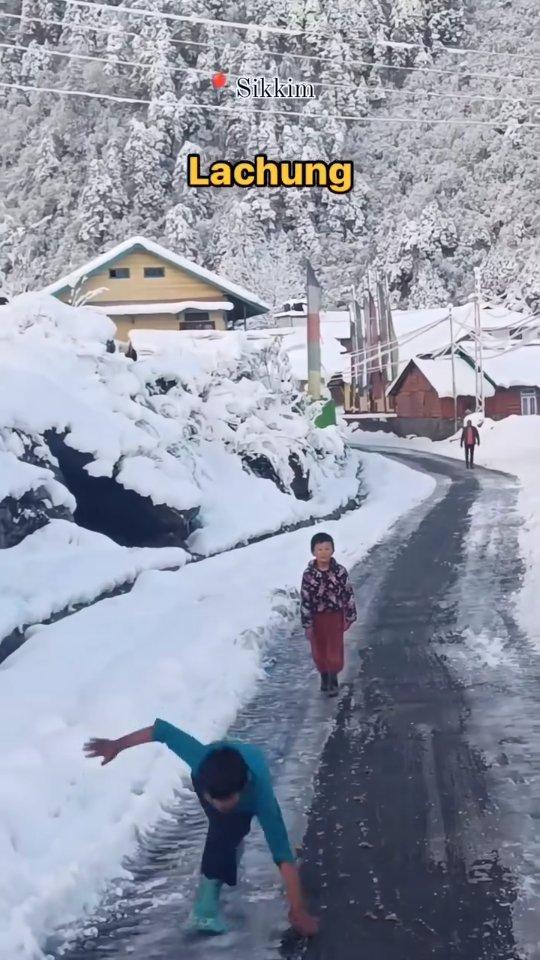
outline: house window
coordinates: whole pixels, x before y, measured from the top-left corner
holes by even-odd
[[[163,278],[165,275],[165,271],[164,267],[159,267],[152,266],[148,267],[144,267],[144,279]]]
[[[190,330],[194,330],[215,329],[215,323],[211,320],[208,312],[192,310],[186,310],[180,324],[181,329]]]
[[[537,415],[538,410],[536,390],[530,388],[530,390],[521,390],[521,415]]]
[[[118,268],[113,268],[109,269],[109,278],[114,279],[126,279],[130,277],[130,268],[120,267]]]

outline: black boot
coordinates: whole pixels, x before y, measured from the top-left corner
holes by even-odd
[[[328,692],[329,686],[329,679],[330,675],[324,671],[321,675],[321,684],[320,688],[321,692]]]
[[[330,673],[329,676],[328,688],[327,689],[329,697],[334,697],[338,695],[339,688],[338,675],[335,673]]]

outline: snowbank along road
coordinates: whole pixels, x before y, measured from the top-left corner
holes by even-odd
[[[374,960],[533,960],[540,957],[540,920],[535,913],[540,855],[537,797],[539,781],[537,660],[512,617],[512,596],[520,583],[514,479],[482,470],[467,474],[461,464],[425,455],[388,453],[438,477],[437,492],[402,523],[352,572],[361,618],[350,636],[346,680],[337,706],[321,701],[303,637],[283,631],[268,654],[267,679],[252,702],[237,718],[233,734],[266,746],[287,820],[299,845],[303,835],[303,874],[313,907],[321,917],[321,934],[307,945],[284,933],[284,910],[277,876],[257,829],[247,849],[243,882],[226,900],[233,932],[219,939],[190,942],[182,933],[196,879],[205,823],[195,802],[164,820],[141,843],[131,882],[116,885],[97,915],[79,927],[57,932],[48,945],[49,956],[76,960],[103,957],[170,960],[227,956],[236,960],[357,960],[358,955]]]

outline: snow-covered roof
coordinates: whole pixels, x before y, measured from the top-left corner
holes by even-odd
[[[274,339],[277,337],[289,336],[294,335],[297,331],[299,327],[291,326],[287,326],[283,327],[248,328],[247,333],[248,337],[252,339]]]
[[[484,305],[481,309],[481,325],[483,330],[487,331],[508,330],[512,330],[522,325],[524,321],[524,315],[516,311],[510,310],[501,305],[493,305],[495,306]]]
[[[448,307],[419,310],[392,310],[392,315],[396,337],[399,343],[399,366],[402,371],[409,361],[415,357],[434,353],[449,347],[451,340],[450,324],[448,316]],[[520,326],[523,321],[522,315],[501,307],[481,307],[481,328],[485,334],[508,331]],[[467,304],[453,309],[454,339],[457,344],[472,337],[474,329],[474,304]]]
[[[201,301],[187,300],[178,302],[135,303],[127,302],[120,304],[106,305],[92,304],[92,309],[110,316],[123,315],[135,316],[140,315],[169,314],[175,314],[185,310],[200,310],[204,311],[219,310],[233,310],[233,304],[228,301]]]
[[[293,376],[298,380],[304,382],[308,379],[307,362],[307,341],[305,328],[288,327],[254,329],[239,333],[209,330],[170,331],[146,329],[134,329],[129,331],[128,338],[139,358],[170,352],[181,352],[187,341],[207,342],[210,350],[217,346],[221,351],[223,343],[233,344],[239,335],[250,341],[267,342],[279,338],[283,340],[283,349],[288,356]],[[347,358],[339,341],[332,333],[331,324],[321,324],[321,370],[324,381],[328,382],[333,376],[342,376],[345,381],[349,381]]]
[[[350,315],[348,311],[321,311],[320,318],[322,324],[327,325],[328,332],[337,338],[344,339],[350,338],[351,334]]]
[[[509,388],[515,386],[540,387],[540,343],[517,346],[513,345],[497,351],[483,351],[483,367],[486,374],[499,386],[503,388]],[[465,347],[467,353],[473,353],[471,348]]]
[[[399,367],[402,371],[409,361],[417,356],[442,350],[450,344],[451,338],[447,307],[420,310],[392,311],[392,316],[396,337],[398,341]],[[456,342],[471,335],[473,320],[473,307],[466,306],[454,310],[454,333]]]
[[[265,303],[249,291],[219,275],[208,270],[151,240],[141,236],[134,236],[117,245],[46,287],[40,292],[51,294],[57,294],[76,285],[79,280],[97,272],[113,260],[136,249],[142,249],[218,287],[223,291],[257,308],[257,312],[266,312],[271,309],[269,305]]]
[[[431,385],[440,398],[453,397],[452,363],[450,357],[445,356],[435,359],[422,359],[418,357],[413,357],[409,363],[414,363]],[[455,383],[457,396],[474,396],[476,391],[475,374],[474,368],[460,356],[455,356]],[[495,391],[491,383],[484,377],[484,397],[493,396]],[[405,369],[389,387],[387,393],[393,392],[404,376]]]
[[[214,340],[222,338],[227,335],[222,331],[208,330],[192,330],[188,331],[141,329],[131,329],[128,334],[128,339],[139,356],[146,356],[171,351],[181,351],[183,345],[193,340],[201,341],[206,340]]]
[[[344,351],[339,338],[341,333],[333,322],[324,322],[321,318],[321,334],[320,338],[321,360],[321,371],[326,384],[333,376],[340,376],[348,380],[346,372],[347,366],[347,355]],[[293,375],[298,380],[302,382],[308,380],[307,339],[305,325],[284,329],[283,334],[283,349],[288,355]]]
[[[332,330],[333,335],[340,339],[345,339],[350,337],[350,316],[348,311],[338,310],[320,311],[320,316],[321,330],[324,325],[328,325],[328,330]],[[282,327],[266,328],[267,329],[278,329],[287,330],[297,328],[305,330],[307,322],[307,313],[295,312],[283,312],[274,315],[275,321],[283,321],[289,319],[294,322]]]

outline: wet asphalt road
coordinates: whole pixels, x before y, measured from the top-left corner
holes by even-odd
[[[335,726],[325,746],[305,842],[304,875],[315,908],[323,918],[321,933],[307,949],[289,950],[286,955],[321,960],[419,960],[513,960],[518,957],[513,930],[512,905],[516,895],[515,882],[498,855],[500,832],[497,809],[490,796],[490,779],[483,757],[469,739],[470,700],[441,652],[440,644],[456,641],[459,613],[455,593],[470,532],[470,511],[480,492],[475,473],[464,474],[462,464],[429,461],[429,467],[454,481],[444,499],[431,510],[389,566],[363,627],[360,670],[354,683],[340,703]],[[499,556],[501,570],[509,562],[517,576],[516,558]],[[477,605],[494,602],[494,597],[478,594]],[[517,545],[511,539],[506,548],[510,555]],[[518,583],[506,580],[508,592]],[[471,593],[479,588],[471,581]]]
[[[511,648],[527,649],[512,619],[511,598],[519,583],[514,480],[484,472],[466,473],[460,463],[406,453],[406,462],[439,476],[437,494],[410,516],[352,572],[361,617],[349,640],[348,664],[339,703],[321,700],[302,638],[284,630],[269,653],[266,679],[259,693],[239,716],[232,733],[265,746],[276,778],[277,792],[298,845],[303,837],[302,870],[312,907],[321,917],[321,932],[309,945],[284,932],[285,910],[275,872],[258,831],[252,836],[245,861],[245,878],[225,909],[234,930],[224,938],[191,942],[182,933],[196,879],[205,823],[195,802],[182,796],[152,836],[143,839],[132,868],[134,881],[115,886],[97,913],[78,928],[57,932],[48,945],[49,957],[77,960],[104,958],[147,960],[280,960],[426,960],[513,960],[540,957],[540,952],[521,953],[516,944],[516,871],[519,867],[519,829],[512,821],[512,837],[498,796],[498,771],[486,760],[490,744],[502,738],[491,687],[487,695],[481,680],[466,684],[448,651],[460,648],[467,628],[495,630]],[[540,924],[526,910],[522,919],[531,944],[540,935]],[[486,542],[476,530],[474,516],[480,502],[484,528],[491,509]],[[490,718],[488,732],[474,724],[477,708]],[[492,540],[500,519],[500,541]],[[514,741],[524,743],[521,727]]]

